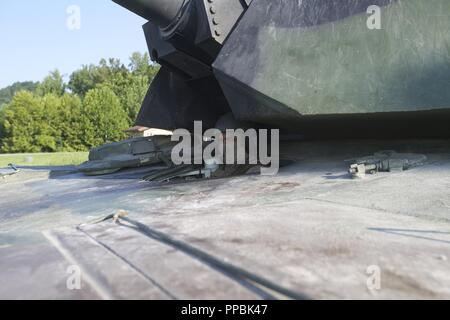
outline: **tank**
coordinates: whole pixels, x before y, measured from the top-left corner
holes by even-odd
[[[429,137],[450,137],[450,0],[434,0],[432,5],[422,0],[279,0],[113,0],[149,21],[143,27],[152,59],[163,66],[149,89],[136,122],[137,125],[166,129],[184,128],[191,129],[195,120],[203,121],[204,128],[214,127],[223,116],[231,113],[237,121],[251,122],[255,127],[278,128],[285,132],[301,133],[305,138]]]

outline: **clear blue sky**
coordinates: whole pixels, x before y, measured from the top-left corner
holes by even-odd
[[[108,0],[16,0],[12,1],[0,0],[0,89],[17,81],[38,81],[47,75],[50,70],[58,69],[66,76],[83,64],[96,63],[102,58],[120,58],[122,62],[128,64],[128,57],[135,51],[146,52],[147,48],[142,29],[145,20]],[[80,7],[81,17],[80,30],[70,30],[67,26],[67,21],[70,15],[66,11],[72,4]]]

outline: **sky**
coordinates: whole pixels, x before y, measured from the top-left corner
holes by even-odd
[[[64,75],[67,80],[70,73],[85,64],[98,63],[101,58],[118,58],[124,63],[128,64],[128,59],[134,51],[147,52],[147,47],[141,26],[147,21],[119,6],[110,0],[0,0],[0,89],[18,81],[40,81],[51,71],[57,69]]]

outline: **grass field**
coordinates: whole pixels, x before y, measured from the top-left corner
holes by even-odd
[[[24,154],[0,154],[0,168],[8,166],[11,163],[18,166],[52,166],[73,165],[77,165],[82,163],[88,160],[88,152],[76,152],[72,153],[46,153]]]

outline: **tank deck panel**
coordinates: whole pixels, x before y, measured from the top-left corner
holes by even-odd
[[[47,168],[24,169],[0,182],[0,298],[59,299],[268,299],[278,299],[418,298],[423,299],[450,298],[450,152],[431,148],[425,165],[409,171],[371,175],[359,180],[351,179],[347,173],[348,167],[344,160],[354,156],[365,156],[371,147],[349,145],[340,152],[333,152],[326,157],[304,145],[300,148],[288,147],[283,153],[294,162],[280,170],[279,176],[249,175],[226,179],[164,184],[143,183],[139,179],[147,169],[129,170],[102,177],[86,177],[80,174],[54,170],[50,174]],[[82,290],[67,290],[68,266],[81,268]],[[129,215],[115,223],[108,221],[92,223],[95,219],[115,213],[125,209]],[[380,289],[369,290],[370,272],[379,268],[381,277]]]

